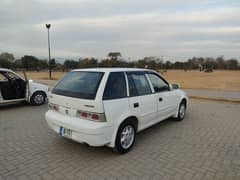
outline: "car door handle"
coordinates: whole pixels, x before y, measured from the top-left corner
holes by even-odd
[[[133,104],[134,108],[135,108],[139,107],[139,103],[138,102]]]
[[[159,102],[163,101],[163,100],[160,96],[159,101]]]

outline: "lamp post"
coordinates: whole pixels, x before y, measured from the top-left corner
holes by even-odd
[[[49,34],[49,30],[51,26],[51,24],[45,24],[48,32],[48,45],[49,59],[49,79],[52,79],[51,74],[51,70],[52,72],[51,67],[51,61],[50,48],[50,41]]]

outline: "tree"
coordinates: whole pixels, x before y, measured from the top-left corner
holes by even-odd
[[[172,63],[170,61],[166,61],[165,65],[165,69],[171,69],[172,67]]]
[[[14,60],[14,55],[13,54],[6,52],[4,52],[0,54],[0,59],[4,59],[10,62],[13,62]]]
[[[85,68],[98,67],[98,60],[94,58],[87,58],[83,59],[79,59],[79,67],[81,68]]]
[[[26,55],[21,58],[22,63],[22,67],[26,69],[27,70],[33,69],[37,70],[39,69],[38,66],[38,62],[39,62],[38,58],[37,58],[33,56]]]
[[[22,68],[22,63],[21,59],[17,59],[13,62],[12,67],[12,68],[16,69],[17,68]]]
[[[39,60],[38,63],[38,68],[41,69],[48,69],[48,61],[46,60]]]
[[[11,68],[12,64],[11,62],[6,59],[1,59],[0,57],[0,67],[3,68]]]
[[[99,67],[133,67],[133,63],[129,63],[125,61],[121,60],[122,61],[118,60],[114,60],[110,59],[111,60],[107,59],[103,59],[99,64]]]
[[[226,63],[223,56],[220,56],[216,58],[216,68],[219,69],[226,69]]]
[[[235,59],[230,59],[226,61],[226,63],[227,69],[234,70],[238,69],[238,61]]]
[[[207,69],[213,69],[211,70],[216,69],[216,63],[215,59],[211,57],[207,57],[205,60],[204,65],[206,70]]]
[[[111,60],[118,60],[118,57],[121,57],[121,53],[119,52],[112,52],[108,53],[108,58],[109,56]]]
[[[145,67],[147,64],[146,60],[142,59],[143,60],[138,60],[135,65],[136,67],[141,68],[145,68]]]
[[[104,67],[134,67],[154,69],[156,70],[163,69],[197,69],[200,67],[207,69],[224,69],[235,70],[240,69],[240,65],[238,60],[233,58],[228,60],[224,59],[224,56],[220,56],[216,58],[210,57],[193,57],[185,61],[178,61],[174,62],[168,61],[163,62],[162,58],[151,56],[145,57],[136,61],[124,61],[121,57],[121,52],[111,52],[107,54],[110,58],[99,61],[95,58],[91,57],[92,58],[81,58],[77,61],[73,60],[68,60],[70,59],[65,60],[64,64],[56,63],[55,59],[51,59],[50,64],[52,68],[59,70],[67,70],[79,68]],[[13,54],[6,52],[0,53],[0,67],[4,68],[8,68],[17,69],[24,68],[27,70],[36,70],[47,69],[49,64],[47,60],[42,60],[30,55],[26,55],[19,59],[15,60]]]
[[[78,62],[73,60],[65,60],[64,65],[64,69],[69,70],[70,69],[74,69],[78,68]]]
[[[199,58],[195,57],[191,58],[193,59],[188,59],[188,69],[198,69],[199,67],[199,63],[200,65],[199,60]]]
[[[64,73],[64,65],[60,63],[56,63],[55,69],[59,71],[63,71]]]
[[[51,69],[54,69],[56,67],[56,63],[55,59],[51,59],[50,63]]]

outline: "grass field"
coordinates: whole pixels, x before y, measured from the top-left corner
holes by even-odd
[[[236,91],[240,91],[240,71],[215,71],[212,73],[208,73],[196,71],[189,71],[185,72],[180,70],[171,70],[173,71],[169,71],[163,76],[167,79],[172,83],[179,83],[182,88],[189,89],[206,89],[219,90]]]
[[[196,71],[186,71],[186,72],[182,70],[169,70],[163,75],[169,82],[174,83],[179,83],[181,87],[181,88],[190,89],[202,89],[219,90],[236,91],[240,91],[240,71],[215,71],[212,73],[208,73]],[[27,72],[27,75],[29,79],[37,80],[43,82],[53,85],[56,81],[48,81],[48,72]],[[57,80],[63,77],[65,73],[61,72],[53,72],[52,76],[54,80]],[[21,74],[20,71],[19,74]]]

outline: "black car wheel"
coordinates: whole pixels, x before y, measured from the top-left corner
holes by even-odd
[[[42,105],[45,101],[46,97],[45,93],[38,91],[39,92],[35,92],[32,96],[30,101],[32,105]]]
[[[121,124],[118,130],[116,139],[115,144],[115,148],[118,152],[122,154],[125,153],[129,152],[130,150],[133,146],[135,141],[136,133],[136,129],[134,125],[130,122],[123,122],[125,123]]]
[[[178,113],[178,115],[177,120],[180,121],[184,119],[185,118],[186,110],[186,104],[183,100],[179,106]]]

